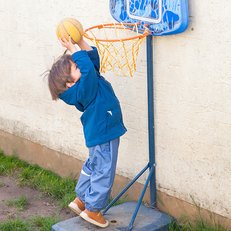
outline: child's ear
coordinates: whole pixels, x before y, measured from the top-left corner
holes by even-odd
[[[72,83],[68,82],[66,82],[66,87],[70,88],[72,85]]]

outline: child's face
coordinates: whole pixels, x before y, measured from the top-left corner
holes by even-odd
[[[80,79],[81,75],[80,69],[78,68],[77,67],[75,63],[71,62],[71,72],[70,70],[71,81],[66,83],[66,86],[69,88],[72,86]]]

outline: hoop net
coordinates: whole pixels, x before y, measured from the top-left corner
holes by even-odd
[[[103,74],[108,71],[112,71],[116,73],[116,75],[127,76],[133,76],[133,74],[136,69],[136,62],[138,54],[141,44],[145,38],[147,36],[151,33],[147,30],[142,34],[139,34],[137,24],[131,23],[109,23],[92,27],[85,30],[84,37],[92,41],[97,48],[101,59],[100,64],[100,70]]]

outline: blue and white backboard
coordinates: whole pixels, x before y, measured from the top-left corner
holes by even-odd
[[[188,0],[110,0],[110,11],[113,18],[119,22],[130,23],[140,23],[139,28],[139,32],[143,32],[147,24],[153,36],[167,35],[172,34],[176,34],[182,32],[187,28],[188,24]]]

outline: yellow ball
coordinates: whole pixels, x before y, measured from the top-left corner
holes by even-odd
[[[59,23],[56,30],[56,34],[59,39],[66,38],[68,41],[69,35],[76,44],[82,37],[83,33],[83,27],[81,23],[77,20],[73,18],[65,18]]]

